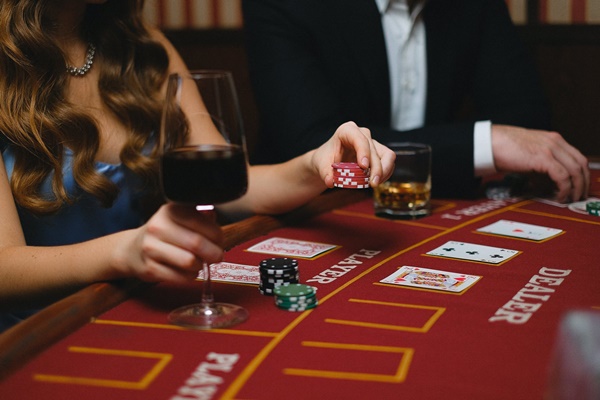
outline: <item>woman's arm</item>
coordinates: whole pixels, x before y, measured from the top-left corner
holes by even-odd
[[[198,259],[204,259],[208,262],[219,262],[222,257],[222,233],[213,219],[194,210],[174,205],[165,205],[142,227],[121,232],[73,245],[40,247],[27,246],[11,192],[3,160],[0,154],[0,242],[0,309],[7,310],[18,308],[23,309],[37,307],[84,286],[95,282],[135,276],[146,281],[165,281],[180,282],[194,278],[201,267]]]
[[[334,162],[345,161],[358,162],[361,167],[370,169],[370,185],[374,186],[388,179],[393,169],[395,157],[394,153],[386,147],[371,139],[369,129],[360,128],[352,122],[348,122],[339,127],[330,139],[320,147],[284,163],[272,165],[251,166],[249,170],[249,188],[247,194],[238,201],[225,205],[224,209],[236,207],[236,211],[246,211],[267,214],[276,214],[286,212],[304,204],[328,188],[333,187],[333,170],[331,166]]]

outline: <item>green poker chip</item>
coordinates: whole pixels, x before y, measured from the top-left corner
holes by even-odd
[[[308,296],[292,296],[288,297],[284,296],[279,296],[275,295],[276,299],[279,301],[283,301],[292,303],[296,303],[305,302],[315,297],[314,295]]]
[[[304,300],[294,301],[283,300],[278,298],[275,302],[278,306],[286,307],[307,305],[317,303],[318,300],[315,297]]]
[[[600,201],[591,201],[586,203],[586,210],[588,214],[596,216],[600,216]]]
[[[275,297],[275,303],[277,307],[288,311],[301,312],[315,308],[318,304],[318,300],[316,294],[317,288],[309,285],[297,283],[288,283],[278,286],[273,289],[273,293]]]
[[[297,297],[314,295],[316,291],[316,288],[312,286],[296,283],[298,284],[286,284],[279,286],[274,289],[274,295],[281,297]]]
[[[318,304],[319,303],[315,303],[313,304],[312,304],[304,306],[300,306],[294,307],[295,306],[290,307],[286,307],[278,306],[279,308],[292,312],[301,312],[316,308]]]

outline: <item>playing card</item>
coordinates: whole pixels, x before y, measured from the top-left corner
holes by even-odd
[[[277,237],[273,237],[254,245],[247,249],[247,251],[254,252],[272,254],[283,256],[308,258],[312,258],[320,254],[328,251],[337,247],[336,245],[321,243],[297,240]]]
[[[379,282],[404,286],[453,292],[457,293],[463,291],[472,285],[482,277],[479,276],[462,274],[443,271],[412,266],[403,266],[392,274]]]
[[[557,235],[563,232],[561,229],[558,229],[535,225],[506,220],[500,220],[487,226],[477,229],[478,232],[487,233],[498,235],[534,240],[539,241],[547,239]]]
[[[453,241],[449,241],[441,246],[426,253],[427,255],[466,260],[489,263],[494,264],[498,264],[503,262],[518,254],[520,251],[482,245]]]
[[[254,284],[258,285],[260,281],[260,272],[258,266],[244,265],[225,262],[213,264],[210,265],[210,276],[212,281],[219,281],[239,283]],[[200,271],[197,279],[202,280],[204,279],[203,271]]]
[[[536,201],[550,205],[561,208],[565,208],[569,205],[566,203],[561,203],[557,201],[551,199],[543,198],[535,198]]]

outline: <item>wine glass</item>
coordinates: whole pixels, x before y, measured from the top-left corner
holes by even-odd
[[[160,133],[161,164],[160,175],[163,193],[168,201],[190,205],[200,212],[212,212],[215,204],[231,201],[243,195],[247,189],[247,160],[244,130],[236,91],[231,73],[227,71],[208,70],[204,71],[191,71],[189,75],[172,74],[168,78],[166,99],[163,110]],[[195,329],[209,329],[230,327],[247,319],[248,313],[244,308],[231,304],[214,302],[211,284],[209,264],[203,262],[203,282],[201,303],[184,306],[172,311],[168,318],[174,324]],[[192,137],[200,137],[203,143],[195,143]]]

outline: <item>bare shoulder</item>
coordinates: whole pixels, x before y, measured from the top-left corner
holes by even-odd
[[[171,48],[173,48],[173,45],[161,30],[155,27],[149,27],[148,30],[150,37],[160,43],[166,47]]]
[[[170,67],[169,66],[170,71],[175,72],[182,72],[187,70],[185,63],[176,48],[164,34],[163,32],[156,28],[149,28],[149,32],[151,37],[158,42],[163,45],[168,54]]]

